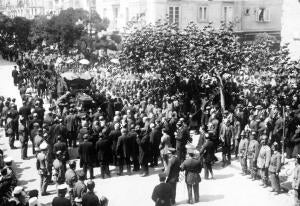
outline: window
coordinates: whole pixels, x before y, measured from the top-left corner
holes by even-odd
[[[199,11],[198,16],[198,20],[201,22],[208,21],[208,13],[207,15],[208,10],[207,6],[203,6],[199,7],[198,13]]]
[[[174,23],[179,24],[179,7],[171,7],[173,6],[169,7],[169,23],[172,24]]]
[[[246,8],[244,12],[245,17],[246,16],[250,16],[250,9],[248,8]]]
[[[230,6],[227,6],[223,7],[223,20],[225,24],[227,24],[233,21],[233,8]]]
[[[259,8],[256,13],[256,21],[259,22],[269,22],[270,20],[270,10],[266,8]]]

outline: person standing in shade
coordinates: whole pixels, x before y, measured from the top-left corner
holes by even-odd
[[[241,139],[239,143],[238,150],[238,154],[240,161],[240,162],[242,169],[242,175],[247,175],[248,171],[247,164],[247,153],[249,142],[248,138],[247,138],[245,133],[243,130],[240,135],[241,137]]]
[[[193,204],[193,198],[192,191],[194,191],[195,203],[199,202],[199,184],[201,181],[200,173],[202,169],[202,161],[200,157],[201,156],[197,157],[196,158],[195,153],[197,154],[197,150],[193,148],[189,148],[188,147],[187,152],[189,156],[180,166],[181,170],[185,171],[185,179],[187,187],[188,193],[188,202],[189,204]]]
[[[172,194],[171,203],[174,204],[176,203],[176,190],[177,182],[179,181],[180,165],[181,164],[180,160],[176,154],[176,149],[174,148],[168,148],[169,152],[171,153],[171,157],[168,164],[166,172],[167,176],[167,178],[166,182],[170,184],[172,189]]]
[[[90,179],[92,179],[94,178],[93,171],[93,165],[92,158],[93,154],[92,153],[94,150],[94,146],[92,142],[88,141],[89,135],[87,134],[86,133],[83,137],[84,141],[79,145],[78,153],[80,158],[80,166],[82,167],[85,174],[87,177],[87,169],[89,169]]]
[[[155,187],[152,193],[151,199],[155,202],[155,206],[171,206],[172,204],[172,188],[170,184],[166,183],[165,182],[166,178],[166,174],[164,173],[160,173],[159,176],[160,184]]]
[[[209,172],[211,175],[211,179],[215,178],[214,177],[212,169],[212,164],[214,160],[215,154],[215,146],[213,140],[213,131],[209,131],[207,135],[206,133],[205,136],[206,140],[204,145],[203,146],[200,151],[200,155],[202,155],[204,159],[203,164],[204,162],[204,169],[205,175],[204,173],[204,178],[207,179],[209,178]]]
[[[271,157],[269,169],[269,178],[271,182],[272,189],[271,192],[275,192],[275,195],[278,195],[280,192],[280,187],[279,174],[281,167],[281,160],[280,147],[278,143],[274,142],[272,146],[273,153]]]

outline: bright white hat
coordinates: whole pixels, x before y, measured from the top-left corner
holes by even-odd
[[[60,190],[66,190],[67,189],[67,185],[66,184],[62,184],[58,186],[57,189]]]
[[[5,163],[9,163],[13,161],[12,157],[9,156],[5,158],[4,161]]]
[[[43,150],[47,149],[48,146],[46,142],[42,142],[40,146],[40,149]]]
[[[19,186],[16,186],[13,191],[14,196],[15,194],[19,194],[23,191],[23,187]]]

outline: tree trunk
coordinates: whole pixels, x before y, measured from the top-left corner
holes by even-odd
[[[224,91],[224,87],[221,75],[217,72],[216,73],[217,77],[219,81],[220,98],[221,109],[223,113],[225,110],[225,100]]]

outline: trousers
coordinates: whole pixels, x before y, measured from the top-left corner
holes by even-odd
[[[277,175],[273,172],[269,172],[269,177],[271,184],[272,189],[276,191],[276,192],[280,192],[280,185],[279,176]]]
[[[188,184],[187,183],[188,197],[188,201],[191,203],[193,199],[193,197],[192,192],[194,191],[195,202],[199,202],[199,183],[195,184],[192,185]]]

